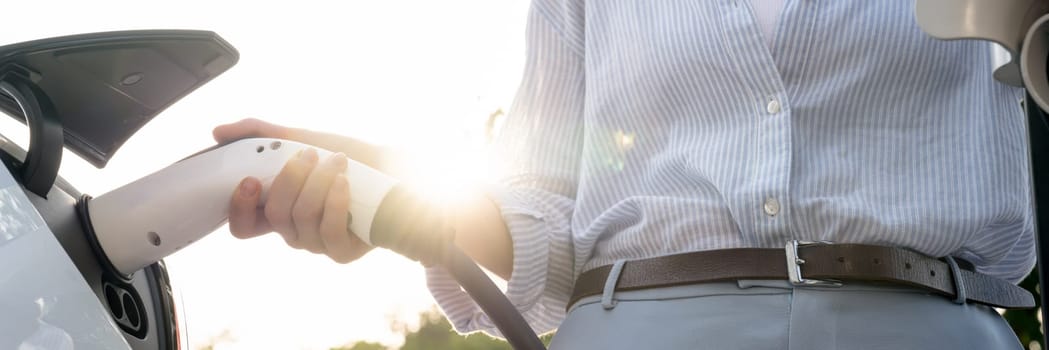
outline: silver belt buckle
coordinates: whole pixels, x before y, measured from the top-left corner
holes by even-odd
[[[795,286],[825,287],[834,288],[840,287],[843,285],[840,281],[828,279],[823,280],[817,279],[805,279],[801,273],[800,266],[805,264],[805,260],[800,258],[798,254],[798,248],[806,246],[832,244],[831,242],[825,241],[806,241],[792,240],[787,243],[785,247],[787,270],[790,283]]]

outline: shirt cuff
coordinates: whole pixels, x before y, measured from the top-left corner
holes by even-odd
[[[507,283],[506,295],[511,302],[522,314],[537,333],[543,333],[555,329],[564,317],[566,303],[574,280],[571,255],[570,214],[572,201],[558,195],[533,189],[518,189],[494,188],[487,191],[488,195],[498,205],[511,235],[514,256],[511,277]],[[428,286],[436,301],[456,330],[461,333],[483,331],[495,336],[502,336],[491,321],[457,283],[446,270],[438,266],[426,269]]]

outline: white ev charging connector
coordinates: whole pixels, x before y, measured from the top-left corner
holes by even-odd
[[[198,153],[147,176],[92,199],[88,203],[90,220],[100,246],[115,269],[126,276],[179,250],[221,227],[228,219],[228,210],[234,190],[242,179],[249,176],[258,177],[263,183],[261,199],[265,199],[270,184],[289,159],[309,146],[289,141],[269,139],[245,139]],[[353,220],[349,228],[368,244],[372,244],[369,235],[372,219],[380,202],[397,181],[382,173],[355,161],[348,160],[346,174],[351,184],[351,210]],[[322,158],[331,152],[318,148],[318,155]]]
[[[244,177],[258,177],[263,183],[261,201],[265,198],[272,180],[295,154],[312,146],[285,140],[255,138],[241,140],[201,151],[166,168],[95,198],[84,197],[79,204],[81,220],[102,264],[118,275],[126,276],[167,256],[211,233],[228,221],[228,210],[235,188]],[[397,180],[353,160],[348,160],[346,175],[350,182],[350,223],[348,228],[368,244],[389,249],[425,264],[443,266],[479,305],[515,349],[546,349],[523,317],[481,269],[454,244],[454,231],[442,208],[435,207],[398,184]],[[318,148],[318,155],[323,158],[331,153]]]

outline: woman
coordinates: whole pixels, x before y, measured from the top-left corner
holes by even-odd
[[[1034,262],[1024,126],[1017,103],[1022,91],[996,82],[991,75],[990,45],[973,41],[941,42],[924,35],[913,21],[913,1],[726,0],[712,1],[626,1],[534,0],[528,22],[526,71],[498,145],[508,161],[501,182],[455,212],[456,243],[473,258],[508,281],[507,295],[539,332],[559,328],[551,349],[709,348],[716,349],[958,348],[979,349],[1022,348],[1003,320],[990,306],[1011,302],[1001,293],[1031,270]],[[342,154],[323,160],[306,151],[277,176],[264,208],[256,208],[259,181],[246,178],[231,205],[230,229],[238,238],[278,231],[292,247],[327,255],[339,262],[352,261],[371,249],[344,230],[349,185],[341,173]],[[380,150],[345,138],[248,120],[215,128],[218,142],[251,136],[287,138],[338,151],[382,170]],[[430,268],[427,275],[435,298],[458,331],[494,330],[489,321],[443,270]],[[783,272],[801,264],[800,272],[829,268],[847,272],[840,288],[825,288],[787,282]],[[796,240],[835,242],[828,247],[799,247],[803,259],[784,263],[784,245]],[[906,278],[875,283],[886,274]],[[976,280],[1001,283],[984,289]],[[832,254],[822,263],[817,252]]]

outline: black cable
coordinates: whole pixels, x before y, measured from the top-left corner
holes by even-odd
[[[454,244],[454,229],[448,220],[449,216],[443,208],[428,202],[402,185],[398,185],[391,189],[377,209],[370,231],[371,244],[389,249],[429,266],[436,265],[443,266],[488,316],[513,348],[519,350],[545,350],[545,347],[520,313],[477,264]]]
[[[474,261],[467,256],[454,244],[449,244],[447,248],[446,261],[442,264],[462,287],[489,317],[514,349],[521,350],[545,350],[546,348],[524,318],[516,308]]]

